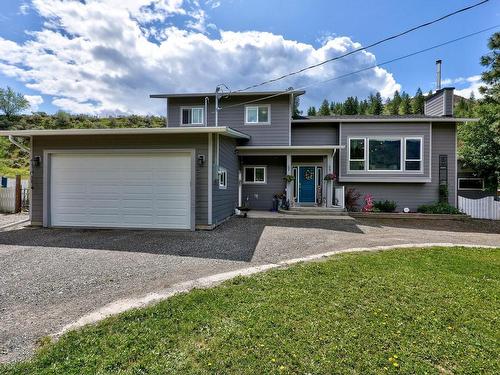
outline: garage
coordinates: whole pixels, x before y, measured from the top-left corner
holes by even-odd
[[[46,170],[45,181],[46,185],[44,201],[45,211],[45,225],[55,227],[141,228],[162,229],[193,229],[192,197],[193,189],[192,185],[193,153],[189,151],[122,151],[118,150],[108,151],[82,151],[72,150],[67,152],[61,151],[48,152],[45,156]]]

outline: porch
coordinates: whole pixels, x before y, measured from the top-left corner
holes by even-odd
[[[285,195],[292,211],[299,211],[303,209],[319,211],[320,208],[344,211],[344,186],[337,185],[334,181],[325,180],[325,176],[338,173],[338,150],[343,147],[339,145],[330,145],[326,146],[277,146],[273,147],[253,146],[243,146],[237,147],[240,162],[239,179],[239,206],[247,206],[253,210],[269,210],[273,208],[273,197]]]

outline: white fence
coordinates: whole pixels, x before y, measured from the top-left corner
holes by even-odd
[[[497,220],[500,220],[500,202],[495,200],[493,196],[486,197],[481,199],[471,199],[459,196],[458,199],[458,208],[464,213],[474,218]]]
[[[345,208],[345,186],[341,185],[343,186],[335,186],[334,189],[334,205],[337,206],[338,206],[343,209]]]
[[[7,188],[0,188],[0,212],[9,213],[14,213],[15,211],[16,191],[15,187],[11,187]]]

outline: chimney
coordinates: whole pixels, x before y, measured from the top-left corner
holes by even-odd
[[[440,90],[441,88],[441,70],[442,60],[436,60],[436,91]]]

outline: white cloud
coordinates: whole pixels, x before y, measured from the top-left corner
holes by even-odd
[[[25,3],[22,3],[19,8],[19,13],[23,15],[29,14],[28,13],[30,8],[29,4]]]
[[[217,37],[206,34],[208,17],[198,1],[166,0],[89,0],[85,2],[58,0],[33,0],[32,7],[44,18],[45,26],[41,31],[31,32],[31,39],[21,44],[0,37],[0,71],[25,83],[28,88],[53,97],[53,104],[66,111],[99,114],[148,113],[164,113],[164,103],[148,98],[149,93],[204,91],[213,91],[221,81],[236,89],[269,79],[357,48],[361,45],[346,37],[329,37],[319,48],[266,32],[253,31],[239,32],[219,30]],[[380,91],[383,96],[388,96],[401,87],[386,69],[378,68],[360,74],[309,89],[308,94],[303,100],[304,106],[318,103],[324,98],[339,100],[351,95],[366,96],[371,92]],[[266,90],[301,86],[351,72],[374,64],[377,58],[371,53],[361,52],[270,86],[258,88]],[[176,27],[170,22],[175,15]]]
[[[44,102],[43,98],[39,95],[24,95],[25,99],[29,102],[30,106],[30,110],[34,112],[38,111],[39,106]]]
[[[475,98],[481,98],[482,94],[479,92],[479,88],[484,85],[481,79],[481,75],[476,75],[468,77],[460,77],[452,79],[448,78],[443,80],[442,83],[444,85],[453,85],[457,86],[456,91],[455,89],[455,94],[466,98],[470,97],[471,93],[474,93]]]

